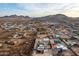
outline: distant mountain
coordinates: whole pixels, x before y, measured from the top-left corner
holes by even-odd
[[[38,17],[34,18],[27,16],[19,15],[21,16],[15,15],[13,15],[0,17],[0,20],[29,20],[38,21],[39,20],[45,22],[45,21],[54,22],[63,22],[67,23],[70,22],[79,21],[79,17],[75,18],[69,17],[65,15],[61,14],[57,14],[55,15],[50,15],[42,17]]]
[[[4,16],[1,18],[31,18],[29,16],[25,16],[21,15],[20,16],[16,15],[11,15],[9,16]]]
[[[54,15],[49,15],[44,17],[40,17],[34,18],[32,19],[44,21],[55,22],[66,22],[70,20],[71,18],[65,15],[61,14],[58,14]]]
[[[31,20],[31,17],[27,16],[19,15],[21,16],[15,15],[9,15],[11,16],[6,16],[0,17],[0,20]]]

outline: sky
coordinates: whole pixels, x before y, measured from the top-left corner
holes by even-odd
[[[21,15],[33,17],[38,17],[50,15],[59,14],[64,14],[70,17],[79,17],[79,4],[77,3],[0,3],[0,16],[12,15],[16,14],[17,15]]]

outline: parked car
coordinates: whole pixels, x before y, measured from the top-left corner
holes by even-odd
[[[44,44],[40,43],[39,42],[39,46],[38,44],[36,51],[37,49],[37,53],[42,53],[43,55],[44,51],[44,48],[45,50]]]
[[[48,45],[49,41],[49,37],[48,39],[47,37],[43,39],[44,44],[47,45]]]

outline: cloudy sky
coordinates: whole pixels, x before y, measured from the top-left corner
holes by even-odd
[[[26,4],[22,3],[24,4],[20,3],[0,3],[0,16],[11,15],[15,14],[20,15],[25,15],[33,17],[37,17],[49,15],[60,14],[64,14],[71,17],[79,17],[79,4],[75,3],[77,4],[73,3],[28,3]]]

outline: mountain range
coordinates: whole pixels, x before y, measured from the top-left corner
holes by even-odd
[[[42,21],[46,22],[44,21],[57,22],[66,22],[73,21],[71,22],[75,21],[79,21],[79,17],[73,18],[75,17],[69,17],[65,15],[61,14],[57,14],[55,15],[51,15],[40,17],[33,17],[35,18],[32,17],[20,15],[21,16],[16,15],[13,15],[0,17],[0,20],[8,20],[6,21],[11,20],[32,20],[37,21],[38,20]]]

